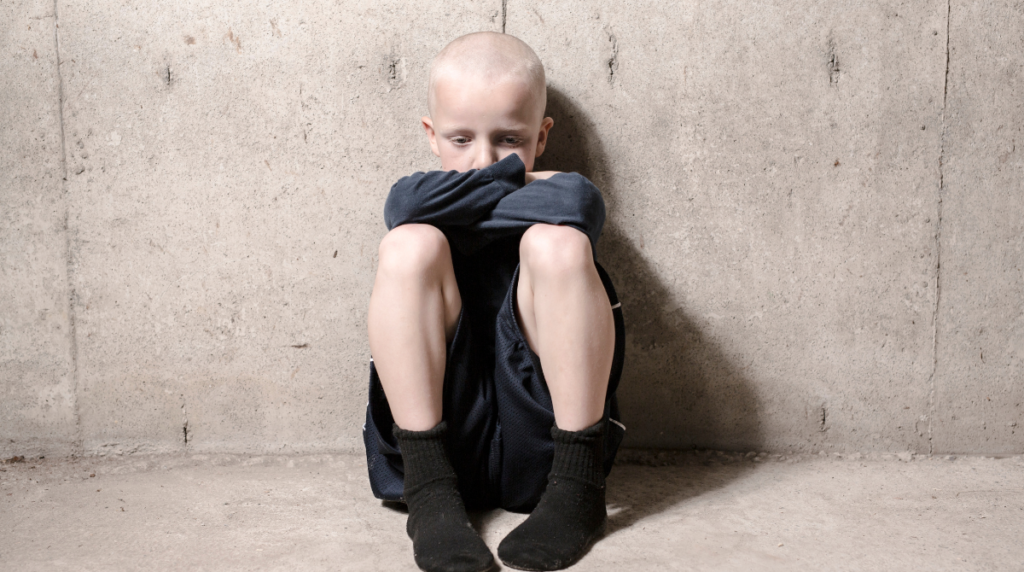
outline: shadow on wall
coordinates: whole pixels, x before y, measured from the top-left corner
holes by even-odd
[[[597,254],[615,283],[622,304],[627,333],[625,367],[619,391],[623,420],[628,428],[626,446],[681,449],[759,450],[762,443],[757,402],[750,383],[723,353],[720,347],[703,333],[695,320],[681,307],[674,307],[673,296],[654,270],[649,260],[617,223],[622,214],[616,208],[618,195],[629,191],[616,185],[613,164],[608,159],[591,121],[567,95],[549,87],[547,114],[555,120],[546,152],[538,161],[538,168],[579,172],[594,182],[602,191],[606,202],[608,217]]]

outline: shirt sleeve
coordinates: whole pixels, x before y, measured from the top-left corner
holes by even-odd
[[[457,240],[464,251],[480,248],[490,242],[509,235],[520,234],[536,223],[570,226],[586,234],[595,249],[607,214],[601,193],[588,179],[576,173],[559,173],[547,179],[537,180],[502,198],[488,215],[457,231]]]
[[[512,154],[502,160],[483,169],[462,172],[450,171],[419,172],[399,180],[392,188],[385,203],[384,212],[385,223],[390,230],[402,224],[417,223],[430,224],[442,229],[470,226],[491,213],[502,199],[525,186],[525,167],[518,155]]]

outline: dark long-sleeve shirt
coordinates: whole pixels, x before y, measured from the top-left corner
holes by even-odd
[[[515,153],[484,169],[463,172],[447,171],[420,172],[401,179],[393,186],[385,204],[385,221],[389,230],[402,224],[421,223],[436,226],[444,232],[454,247],[464,254],[472,255],[494,241],[512,236],[521,236],[532,224],[541,223],[570,226],[588,235],[592,246],[596,246],[605,218],[604,202],[598,189],[586,178],[576,173],[559,173],[547,179],[525,184],[525,166]]]
[[[444,233],[452,246],[453,264],[464,308],[468,308],[475,345],[493,367],[493,354],[495,318],[512,282],[514,272],[519,262],[519,240],[529,227],[537,223],[571,226],[586,234],[595,248],[605,219],[605,206],[599,190],[586,178],[576,173],[560,173],[549,178],[525,184],[525,167],[518,155],[512,154],[499,162],[480,170],[419,172],[399,180],[392,188],[385,204],[384,219],[389,230],[403,224],[418,223],[434,225]]]

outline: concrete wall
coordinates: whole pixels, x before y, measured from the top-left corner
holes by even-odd
[[[1024,3],[1007,0],[955,3],[951,9],[950,57],[941,214],[939,302],[936,370],[934,388],[934,447],[938,450],[1000,452],[1024,450],[1024,56]]]
[[[385,194],[397,176],[437,166],[417,122],[425,110],[426,66],[446,41],[473,30],[507,30],[532,44],[548,67],[553,141],[542,167],[582,171],[604,190],[610,216],[598,254],[618,284],[630,334],[621,398],[630,446],[787,450],[1022,453],[1024,388],[1024,9],[1009,0],[979,3],[956,1],[704,3],[479,1],[225,3],[208,1],[157,3],[17,0],[0,8],[0,454],[123,453],[137,451],[307,451],[359,449],[367,373],[365,319]]]
[[[74,355],[75,337],[69,295],[68,275],[69,261],[66,196],[62,184],[64,173],[60,109],[60,94],[52,3],[35,0],[20,0],[0,3],[0,452],[27,451],[66,455],[78,449]]]

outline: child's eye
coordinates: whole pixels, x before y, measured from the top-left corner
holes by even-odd
[[[521,138],[513,137],[509,136],[502,139],[502,143],[507,146],[514,147],[519,146],[522,142]]]
[[[451,137],[450,141],[454,144],[461,146],[469,143],[469,138],[462,136]]]

